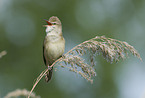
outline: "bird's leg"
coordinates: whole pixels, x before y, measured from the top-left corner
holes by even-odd
[[[65,58],[65,57],[64,53],[61,57],[64,58]]]
[[[48,71],[49,71],[53,68],[51,66],[48,66]]]

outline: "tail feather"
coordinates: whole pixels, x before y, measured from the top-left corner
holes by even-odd
[[[49,72],[47,72],[45,79],[46,82],[49,82],[51,80],[53,71],[53,67],[50,71],[49,69]]]

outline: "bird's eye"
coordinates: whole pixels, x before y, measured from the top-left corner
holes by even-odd
[[[53,25],[56,25],[56,23],[53,23]]]

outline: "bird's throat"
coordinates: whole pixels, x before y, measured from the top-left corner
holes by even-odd
[[[46,40],[50,42],[55,42],[60,40],[61,38],[61,36],[55,33],[47,33]]]

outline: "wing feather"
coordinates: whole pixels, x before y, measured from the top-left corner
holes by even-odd
[[[45,48],[43,44],[43,60],[46,66],[46,64],[45,53]]]

